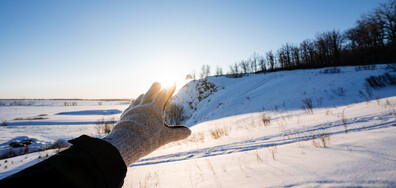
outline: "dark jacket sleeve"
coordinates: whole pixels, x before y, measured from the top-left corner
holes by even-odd
[[[125,164],[118,150],[108,142],[95,138],[84,135],[68,142],[73,144],[70,148],[55,155],[37,164],[23,170],[4,179],[0,180],[0,188],[13,187],[70,187],[82,187],[86,188],[93,187],[97,188],[106,187],[106,188],[121,187],[123,184],[127,169]]]

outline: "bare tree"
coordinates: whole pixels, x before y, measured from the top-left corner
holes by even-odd
[[[187,74],[185,80],[188,81],[193,79],[192,75],[191,74]]]
[[[240,62],[240,66],[243,74],[244,72],[244,74],[248,73],[250,69],[249,70],[249,65],[248,61],[243,60],[243,61]]]
[[[260,57],[255,51],[254,54],[251,56],[250,61],[250,68],[251,72],[257,72],[257,65],[259,62]]]
[[[343,50],[344,36],[339,33],[341,32],[334,30],[331,31],[326,33],[327,39],[326,37],[329,46],[330,56],[332,56],[332,61],[333,65],[341,64],[340,63],[340,59],[341,51]]]
[[[291,49],[291,45],[287,43],[285,45],[281,45],[283,46],[278,50],[280,53],[278,53],[280,63],[282,68],[291,68],[292,66]]]
[[[380,21],[379,22],[383,24],[385,36],[389,42],[394,43],[396,42],[396,1],[394,0],[389,0],[388,2],[381,4],[379,8],[376,9],[374,13],[376,18]]]
[[[232,76],[233,77],[239,77],[240,72],[239,68],[239,64],[238,63],[234,63],[234,65],[230,65],[230,73]]]
[[[239,66],[236,62],[234,65],[234,68],[235,74],[240,74],[240,71]]]
[[[265,72],[264,73],[267,71],[265,58],[263,56],[259,56],[259,61],[258,59],[259,65],[260,70],[259,68],[260,73],[261,72]]]
[[[323,66],[329,62],[328,58],[329,54],[328,46],[326,42],[326,38],[325,34],[321,33],[316,35],[315,46],[315,47],[317,50],[318,65],[319,63],[320,65],[318,66]]]
[[[196,75],[195,70],[193,70],[192,74],[192,78],[194,82],[196,79]]]
[[[372,49],[382,47],[385,45],[385,38],[386,32],[384,26],[385,23],[379,18],[380,13],[375,14],[370,14],[362,16],[356,23],[356,27],[350,29],[345,32],[345,36],[350,42],[350,48],[353,49],[369,50]]]
[[[301,63],[300,62],[300,50],[298,46],[292,45],[291,44],[290,50],[291,48],[291,53],[293,65],[298,67],[298,65],[299,67]]]
[[[202,65],[200,75],[200,79],[203,79],[208,77],[209,75],[210,77],[210,66],[208,65]]]
[[[201,66],[200,79],[207,78],[205,77],[206,75],[206,66],[204,65]]]
[[[217,66],[216,69],[216,76],[222,76],[223,75],[223,71],[221,67]]]
[[[206,79],[209,75],[210,77],[210,71],[211,73],[210,68],[210,66],[208,65],[206,65],[205,76]]]
[[[277,51],[278,59],[278,60],[280,64],[281,68],[290,68],[292,67],[291,54],[291,47],[287,42],[284,46],[283,44],[282,47]]]
[[[273,50],[268,51],[266,54],[267,62],[269,63],[271,71],[272,70],[276,69],[275,68],[275,57],[272,51]]]
[[[308,40],[304,40],[300,45],[301,55],[302,64],[311,66],[311,67],[316,65],[313,64],[317,63],[315,61],[315,44],[312,40],[306,39]]]

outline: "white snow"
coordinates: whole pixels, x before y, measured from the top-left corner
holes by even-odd
[[[241,78],[213,77],[208,77],[208,82],[215,83],[217,92],[198,102],[199,92],[197,91],[203,87],[196,87],[198,81],[189,82],[187,87],[182,88],[174,98],[173,103],[179,104],[183,105],[187,115],[192,117],[185,124],[189,127],[205,121],[218,119],[224,117],[255,112],[260,112],[264,107],[266,111],[274,111],[276,107],[279,111],[292,110],[299,110],[302,104],[302,100],[306,98],[311,99],[315,108],[323,108],[335,106],[342,106],[367,100],[364,98],[373,99],[394,96],[396,95],[395,87],[390,87],[379,90],[372,90],[369,97],[364,84],[367,77],[381,75],[387,71],[384,65],[377,65],[375,70],[368,70],[356,71],[354,67],[341,67],[341,73],[333,74],[323,74],[323,69],[296,70],[292,71],[283,71],[266,74],[250,74]],[[192,103],[193,109],[187,104]],[[194,112],[194,108],[200,109]]]
[[[207,80],[216,86],[203,89],[202,85],[196,89],[197,81],[191,82],[176,95],[172,102],[184,106],[188,118],[185,123],[194,133],[185,140],[164,146],[130,166],[123,187],[313,187],[396,187],[396,93],[396,86],[391,86],[367,92],[364,85],[366,77],[383,74],[386,70],[384,65],[377,65],[376,70],[367,70],[357,71],[352,67],[342,67],[339,74],[324,74],[319,72],[324,69],[285,71],[266,74],[253,74],[240,78],[211,77]],[[2,134],[1,138],[2,142],[18,136],[26,136],[52,140],[59,137],[63,134],[67,137],[76,137],[80,133],[95,135],[94,131],[84,127],[94,126],[88,123],[84,125],[10,125],[6,127],[0,127]],[[38,111],[23,109],[29,107],[18,107],[18,114],[11,117],[20,117],[34,116],[41,113],[47,113],[50,118],[45,120],[31,120],[46,122],[91,122],[104,115],[54,115],[60,112],[71,111],[106,110],[117,109],[122,111],[127,105],[110,104],[101,106],[93,105],[70,107],[38,107]],[[0,179],[9,175],[39,161],[38,156],[44,154],[34,153],[26,156],[20,156],[0,161]],[[313,113],[309,114],[300,108],[304,99],[311,99],[313,103]],[[216,130],[225,134],[216,139],[210,134]],[[262,120],[263,115],[270,116],[270,123],[265,126]],[[1,117],[8,117],[2,113],[11,114],[13,112],[0,107]],[[52,129],[41,134],[31,127],[38,129]]]
[[[95,126],[97,121],[103,118],[106,121],[110,121],[113,119],[118,120],[121,113],[128,105],[128,103],[124,101],[68,101],[48,100],[37,100],[34,105],[28,106],[0,106],[0,123],[6,121],[8,126],[0,126],[0,154],[8,150],[9,149],[8,145],[10,140],[24,136],[38,140],[29,146],[29,150],[36,150],[39,148],[52,143],[59,139],[68,140],[79,136],[85,134],[92,136],[98,136]],[[64,102],[70,103],[77,102],[77,106],[65,106]],[[46,119],[33,120],[29,120],[25,118],[36,118],[41,117]],[[4,100],[0,101],[8,104],[15,100]],[[27,120],[13,120],[17,118],[24,118]]]

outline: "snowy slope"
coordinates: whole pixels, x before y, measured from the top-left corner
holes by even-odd
[[[190,118],[184,124],[191,127],[197,123],[240,114],[259,112],[264,108],[267,111],[281,110],[279,111],[300,109],[303,99],[311,99],[313,104],[314,108],[321,108],[351,104],[357,102],[366,101],[366,97],[372,99],[395,96],[395,88],[384,88],[379,91],[373,90],[368,97],[365,86],[365,77],[380,75],[387,71],[384,65],[377,65],[376,70],[366,70],[356,71],[354,67],[342,67],[340,73],[332,74],[327,74],[321,73],[326,69],[317,69],[286,71],[277,72],[266,74],[250,74],[241,78],[214,77],[210,77],[206,80],[215,85],[215,89],[210,89],[203,93],[202,101],[199,101],[200,91],[204,91],[201,81],[193,81],[189,83],[183,88],[179,92],[173,99],[172,103],[183,105],[186,112],[186,116]]]
[[[322,74],[323,69],[285,71],[266,74],[255,74],[240,78],[210,77],[207,81],[214,84],[195,85],[200,81],[191,82],[174,97],[172,103],[183,105],[189,118],[184,123],[192,128],[193,134],[187,139],[164,146],[129,167],[124,187],[309,187],[396,187],[396,144],[396,86],[391,86],[371,91],[369,96],[364,85],[366,78],[372,75],[380,75],[387,71],[384,66],[377,66],[376,70],[366,70],[356,71],[354,67],[343,67],[340,74]],[[38,161],[38,157],[44,154],[37,153],[25,158],[21,156],[0,161],[0,179]],[[313,103],[313,113],[308,113],[300,108],[303,100],[309,98]],[[264,124],[263,117],[270,121]]]

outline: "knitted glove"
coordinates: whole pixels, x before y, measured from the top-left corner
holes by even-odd
[[[135,162],[142,157],[150,153],[161,146],[171,142],[181,140],[187,138],[191,133],[190,129],[184,126],[169,126],[165,124],[164,117],[164,110],[175,90],[175,86],[161,90],[161,86],[159,83],[155,82],[151,87],[146,94],[142,94],[135,100],[131,104],[123,113],[118,124],[113,129],[111,133],[103,139],[110,143],[118,149],[126,165],[128,166]]]

